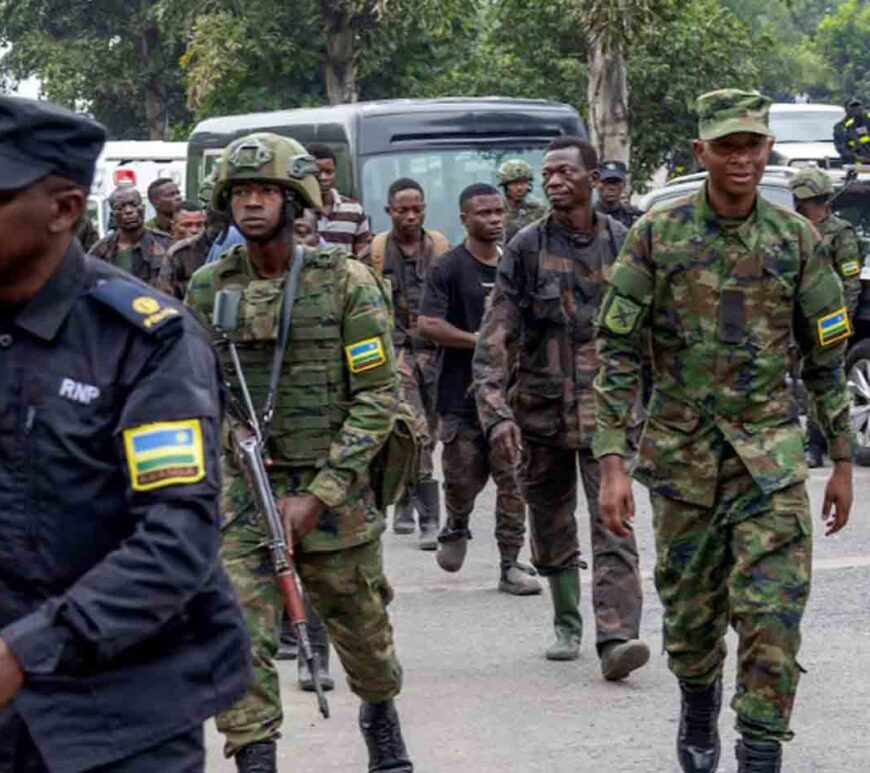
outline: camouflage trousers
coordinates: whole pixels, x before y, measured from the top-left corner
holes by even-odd
[[[438,418],[435,408],[438,356],[437,350],[424,350],[413,353],[408,347],[401,347],[397,352],[397,371],[399,378],[400,397],[410,405],[417,421],[416,428],[420,441],[418,473],[413,483],[421,483],[433,480],[433,454],[437,438]]]
[[[296,566],[307,598],[325,623],[331,641],[346,673],[350,689],[364,701],[377,702],[393,699],[401,690],[402,671],[394,650],[392,627],[386,610],[394,594],[384,575],[380,540],[375,540],[356,547],[333,551],[296,553]],[[222,559],[235,589],[245,617],[251,643],[254,678],[250,691],[229,709],[216,715],[216,725],[225,737],[225,754],[230,757],[242,746],[255,742],[277,738],[283,717],[275,658],[278,649],[283,611],[282,598],[275,580],[262,526],[242,515],[224,528],[221,551]]]
[[[513,467],[492,450],[476,417],[453,415],[440,415],[440,439],[443,445],[442,462],[444,480],[445,504],[452,527],[467,528],[475,500],[491,475],[497,487],[495,510],[495,535],[503,566],[516,562],[524,541],[525,531],[525,505],[520,494]]]
[[[812,540],[809,505],[803,482],[765,496],[738,457],[732,455],[722,462],[714,507],[707,508],[651,494],[657,554],[656,584],[664,609],[664,642],[672,672],[681,680],[706,686],[721,675],[726,652],[724,637],[730,620],[739,637],[736,693],[732,702],[739,731],[748,737],[764,740],[790,740],[789,723],[800,671],[796,658],[800,643],[800,624],[810,589]]]
[[[638,638],[642,607],[642,595],[637,546],[634,537],[620,538],[608,530],[602,522],[598,502],[601,476],[599,465],[588,450],[578,450],[542,445],[524,438],[523,460],[520,472],[521,490],[529,509],[529,521],[532,562],[541,575],[548,576],[570,568],[584,566],[579,546],[576,517],[578,465],[589,513],[593,570],[592,588],[598,647],[609,641],[622,641]]]

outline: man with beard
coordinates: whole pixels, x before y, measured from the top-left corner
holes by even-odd
[[[158,286],[158,279],[164,257],[172,242],[172,237],[167,233],[149,228],[144,223],[144,206],[141,196],[135,188],[128,184],[115,189],[109,197],[109,204],[116,223],[116,229],[94,245],[89,254],[101,258],[153,286]]]
[[[627,231],[621,224],[593,210],[592,194],[599,177],[596,151],[579,137],[563,137],[553,140],[545,151],[542,169],[544,189],[553,211],[545,218],[523,229],[508,245],[498,267],[492,305],[483,320],[473,362],[476,397],[482,426],[494,450],[513,463],[521,463],[519,479],[529,511],[533,565],[550,582],[556,639],[545,655],[550,660],[578,659],[583,625],[579,611],[581,558],[576,519],[578,464],[589,512],[593,562],[593,600],[597,632],[597,649],[604,679],[621,680],[648,661],[649,648],[638,639],[642,601],[638,555],[633,535],[615,536],[605,527],[598,505],[600,469],[590,450],[595,426],[592,384],[598,366],[593,329],[606,271],[614,260]]]

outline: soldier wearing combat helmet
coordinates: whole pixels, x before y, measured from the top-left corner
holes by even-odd
[[[671,671],[678,677],[682,703],[677,745],[681,769],[694,773],[717,771],[721,747],[718,730],[726,631],[730,621],[738,635],[737,689],[732,703],[740,736],[736,749],[739,773],[780,773],[783,743],[792,737],[789,725],[799,674],[800,624],[810,589],[812,536],[801,428],[787,380],[795,341],[802,356],[802,377],[812,397],[836,466],[825,491],[823,514],[830,535],[847,523],[852,500],[852,442],[843,355],[850,328],[840,280],[814,228],[803,218],[766,201],[757,191],[774,141],[768,126],[769,99],[757,93],[725,88],[698,98],[699,134],[692,149],[709,176],[699,192],[646,214],[632,229],[613,268],[597,322],[600,369],[595,383],[597,428],[593,449],[602,466],[601,508],[607,526],[618,535],[630,534],[635,502],[623,460],[630,456],[627,419],[639,388],[642,365],[650,350],[652,396],[631,474],[650,490],[657,553],[656,586],[664,608],[663,633]]]
[[[841,279],[850,323],[853,327],[861,289],[861,247],[853,227],[849,222],[834,215],[831,210],[830,200],[834,193],[832,181],[827,173],[818,168],[807,168],[797,173],[790,182],[795,209],[815,225],[824,245],[828,248],[834,267]],[[822,466],[826,449],[825,437],[815,417],[814,407],[811,401],[808,408],[806,455],[808,465],[814,468]]]
[[[266,448],[270,479],[287,536],[294,540],[296,566],[308,598],[324,620],[354,693],[361,697],[360,725],[369,750],[369,771],[412,771],[392,699],[400,692],[402,672],[393,647],[392,630],[386,608],[393,595],[382,568],[380,536],[384,528],[383,514],[376,501],[369,469],[376,454],[391,433],[398,402],[388,303],[375,273],[340,248],[292,248],[293,220],[306,207],[320,208],[316,161],[294,140],[262,132],[236,140],[223,152],[212,207],[228,212],[246,240],[193,274],[186,301],[209,327],[217,293],[230,287],[241,290],[237,328],[225,333],[239,344],[239,354],[256,410],[275,401]],[[219,715],[216,722],[240,771],[275,771],[275,744],[283,718],[275,663],[283,605],[265,542],[265,532],[245,480],[235,465],[230,449],[225,449],[223,558],[245,610],[252,641],[255,681],[253,689],[233,708]],[[274,357],[284,296],[296,297],[284,357]]]
[[[507,215],[505,223],[505,243],[508,243],[519,230],[546,215],[547,209],[543,204],[530,194],[532,187],[532,169],[526,161],[519,159],[508,159],[500,165],[497,175],[498,183],[503,188],[506,205]]]

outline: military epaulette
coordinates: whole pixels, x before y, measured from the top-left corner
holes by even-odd
[[[175,327],[182,320],[182,313],[154,291],[149,288],[121,278],[113,278],[100,282],[90,290],[90,295],[111,308],[135,326],[152,335],[162,334]]]

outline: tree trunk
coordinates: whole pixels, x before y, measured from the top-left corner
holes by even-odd
[[[327,98],[331,105],[354,102],[358,99],[355,62],[355,34],[351,24],[351,19],[348,13],[333,14],[326,18],[326,52],[325,71]]]
[[[615,49],[603,50],[599,40],[592,45],[588,60],[588,100],[590,141],[597,151],[600,159],[623,161],[628,167],[630,152],[630,139],[628,121],[628,89],[626,65],[622,52]]]
[[[165,140],[168,130],[168,111],[164,92],[159,74],[160,69],[159,62],[162,55],[160,48],[160,30],[154,23],[146,23],[145,27],[141,30],[137,44],[140,72],[143,78],[145,94],[145,108],[147,133],[150,140]],[[143,3],[147,7],[147,0]]]

